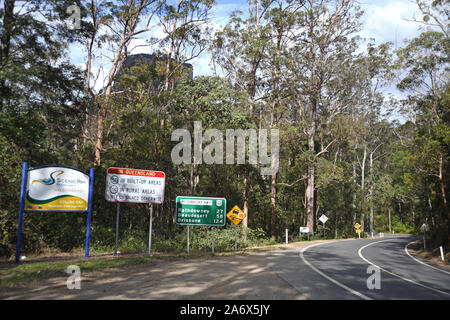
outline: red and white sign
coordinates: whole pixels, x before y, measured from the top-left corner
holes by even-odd
[[[105,195],[106,200],[112,202],[153,203],[162,203],[164,199],[165,173],[160,171],[122,168],[109,168],[107,172]]]

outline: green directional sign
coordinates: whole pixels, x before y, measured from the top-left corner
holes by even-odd
[[[178,196],[176,199],[176,210],[175,214],[176,224],[187,226],[198,226],[202,225],[211,226],[224,226],[226,222],[226,198],[202,197]]]

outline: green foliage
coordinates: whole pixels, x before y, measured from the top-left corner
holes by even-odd
[[[92,166],[94,145],[97,137],[99,104],[107,102],[101,162],[95,169],[91,247],[93,251],[110,252],[114,249],[116,204],[104,200],[106,169],[111,166],[160,170],[166,173],[165,202],[153,207],[153,250],[179,253],[186,252],[186,228],[174,224],[174,201],[177,195],[221,196],[226,198],[229,206],[244,206],[244,193],[248,192],[248,229],[238,228],[238,249],[284,241],[284,230],[297,237],[299,227],[307,224],[306,194],[308,170],[314,169],[314,234],[310,240],[323,238],[323,225],[316,220],[322,214],[327,214],[326,238],[355,237],[353,222],[364,220],[365,232],[370,231],[370,213],[374,214],[374,232],[387,232],[389,227],[388,212],[392,215],[392,229],[397,233],[417,232],[422,223],[430,225],[430,238],[435,244],[448,242],[448,211],[445,195],[450,184],[450,92],[448,84],[449,40],[445,32],[426,31],[398,51],[395,62],[390,44],[367,43],[366,51],[357,50],[363,40],[356,36],[362,12],[351,2],[343,1],[342,12],[332,22],[328,2],[290,3],[263,1],[257,11],[254,2],[250,3],[251,14],[233,13],[228,24],[208,41],[204,30],[190,25],[192,16],[204,22],[214,1],[182,2],[178,9],[166,3],[156,13],[169,30],[177,24],[177,30],[161,41],[161,45],[174,44],[173,61],[168,60],[167,49],[153,47],[155,60],[123,67],[115,76],[111,96],[106,100],[104,93],[94,93],[87,89],[85,70],[78,69],[66,59],[68,43],[87,40],[99,30],[103,32],[95,46],[118,45],[119,37],[107,28],[130,13],[130,8],[111,2],[101,3],[97,27],[89,21],[89,3],[76,0],[82,11],[82,28],[77,31],[67,29],[61,21],[67,18],[66,8],[70,1],[30,1],[21,15],[3,6],[0,10],[1,51],[0,66],[0,256],[11,256],[15,251],[19,191],[22,163],[27,160],[30,167],[52,163],[73,166],[86,171]],[[275,177],[260,175],[261,165],[198,164],[174,165],[170,152],[178,142],[171,139],[173,130],[184,128],[193,133],[194,121],[201,121],[203,129],[261,129],[277,128],[280,132],[280,169]],[[77,251],[84,246],[86,219],[84,214],[34,214],[25,214],[23,252]],[[119,249],[123,252],[145,252],[148,248],[149,206],[123,203],[120,209]],[[225,76],[203,76],[192,78],[190,69],[180,62],[188,58],[186,48],[194,44],[199,49],[208,46],[217,67],[221,67]],[[191,228],[190,248],[193,252],[210,253],[212,231],[210,227]],[[214,229],[216,251],[234,251],[235,228],[228,223],[226,227]],[[398,87],[408,95],[403,101],[387,100],[378,86],[391,84],[397,71]],[[402,124],[383,116],[381,110],[396,110],[412,119]],[[443,1],[434,1],[430,9],[443,12]],[[171,86],[162,90],[167,79]],[[39,10],[44,18],[34,15]]]

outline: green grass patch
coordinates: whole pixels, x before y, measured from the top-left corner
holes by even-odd
[[[64,270],[71,265],[75,265],[80,267],[81,274],[96,271],[112,268],[118,268],[140,264],[160,259],[163,257],[153,256],[152,257],[116,258],[99,258],[83,259],[68,261],[26,263],[4,270],[0,270],[0,287],[9,287],[41,280],[56,277],[65,277],[69,276]]]

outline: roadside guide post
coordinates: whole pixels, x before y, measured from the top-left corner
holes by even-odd
[[[421,227],[422,232],[423,230],[423,235],[424,251],[426,248],[426,232],[428,228],[426,224],[424,224]]]
[[[246,216],[246,215],[236,204],[226,215],[229,220],[234,224],[235,228],[235,251],[237,251],[237,227],[243,220]]]

